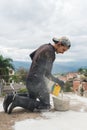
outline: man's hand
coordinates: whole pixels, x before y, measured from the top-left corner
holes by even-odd
[[[58,79],[58,82],[56,82],[60,85],[61,89],[64,89],[65,84],[64,81]]]

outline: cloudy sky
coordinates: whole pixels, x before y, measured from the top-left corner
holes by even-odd
[[[58,55],[56,60],[61,62],[68,61],[81,61],[87,60],[87,25],[87,0],[36,0],[0,0],[0,52],[3,56],[12,58],[14,60],[22,60],[28,61],[30,60],[29,55],[34,49],[38,48],[42,44],[51,42],[52,44],[52,38],[55,37],[67,36],[71,41],[72,45],[71,49],[66,52],[62,55],[60,54]]]

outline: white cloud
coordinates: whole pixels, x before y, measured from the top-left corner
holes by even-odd
[[[26,49],[12,48],[6,48],[0,47],[0,54],[4,55],[3,56],[8,58],[9,57],[13,59],[14,60],[20,61],[21,58],[21,61],[30,61],[31,60],[29,56],[29,54],[34,50],[32,49]]]
[[[19,60],[27,59],[27,50],[34,49],[38,47],[42,44],[49,42],[53,42],[50,40],[55,36],[59,37],[65,35],[69,37],[71,41],[72,45],[71,49],[61,57],[62,56],[57,56],[57,59],[58,57],[60,62],[63,57],[63,61],[75,60],[79,60],[86,59],[87,41],[87,31],[86,22],[87,24],[86,9],[87,1],[85,0],[84,1],[80,0],[52,0],[34,0],[34,2],[31,0],[3,0],[5,1],[0,1],[0,45],[3,45],[3,54],[10,56],[14,59],[21,59]],[[9,48],[10,52],[5,50],[5,48]],[[82,57],[84,54],[84,58]],[[15,51],[12,50],[16,49],[15,50]],[[24,54],[23,55],[23,56],[20,55]]]

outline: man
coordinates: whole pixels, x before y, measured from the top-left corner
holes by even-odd
[[[49,43],[50,44],[45,44],[41,46],[36,50],[32,53],[31,52],[30,56],[32,60],[31,66],[29,72],[26,83],[26,87],[27,87],[29,94],[29,96],[22,96],[16,95],[9,108],[8,113],[11,113],[14,107],[19,106],[29,110],[34,111],[34,109],[50,109],[50,96],[48,91],[47,86],[45,82],[45,77],[46,77],[50,80],[54,81],[54,82],[59,84],[61,87],[62,89],[64,86],[64,82],[60,80],[59,79],[54,77],[51,73],[51,72],[53,65],[56,56],[55,53],[60,54],[58,53],[62,53],[62,54],[70,48],[71,44],[68,38],[64,37],[58,38],[60,39],[54,38],[52,39],[54,43],[53,44]],[[7,97],[4,102],[4,105],[7,111],[7,107],[9,106],[9,102],[7,106],[6,103],[7,101],[8,103],[8,97]]]

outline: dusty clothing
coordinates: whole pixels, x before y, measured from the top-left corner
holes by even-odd
[[[29,94],[27,95],[22,95],[16,94],[15,97],[14,96],[14,94],[11,95],[12,96],[15,98],[11,98],[13,100],[9,102],[10,95],[9,95],[8,95],[4,101],[4,111],[9,113],[10,114],[15,107],[19,106],[32,111],[35,109],[49,109],[50,107],[50,99],[49,95],[50,96],[45,82],[45,78],[43,77],[46,77],[50,79],[51,80],[52,80],[57,83],[61,86],[63,86],[63,82],[60,80],[54,77],[51,73],[52,68],[54,60],[55,60],[55,51],[54,47],[50,44],[45,44],[40,47],[30,55],[31,59],[32,59],[32,63],[30,68],[26,83],[26,86],[28,90]],[[8,111],[8,107],[11,102],[12,102],[12,103],[9,108],[9,110]]]
[[[44,78],[45,76],[50,79],[56,82],[59,82],[57,81],[59,80],[54,77],[53,76],[51,73],[52,68],[54,60],[55,60],[55,50],[53,46],[50,43],[48,44],[43,45],[40,47],[30,55],[30,56],[32,60],[32,62],[29,72],[27,79],[27,85],[26,85],[29,92],[30,98],[37,99],[37,97],[40,101],[40,104],[38,104],[42,106],[40,107],[46,106],[44,105],[49,106],[50,106],[50,101],[49,94]]]
[[[51,72],[54,60],[55,60],[55,50],[51,44],[46,44],[44,45],[39,48],[34,52],[30,55],[32,59],[32,62],[31,67],[29,73],[29,77],[34,76],[38,76],[42,77],[44,74],[46,76],[51,75]]]

